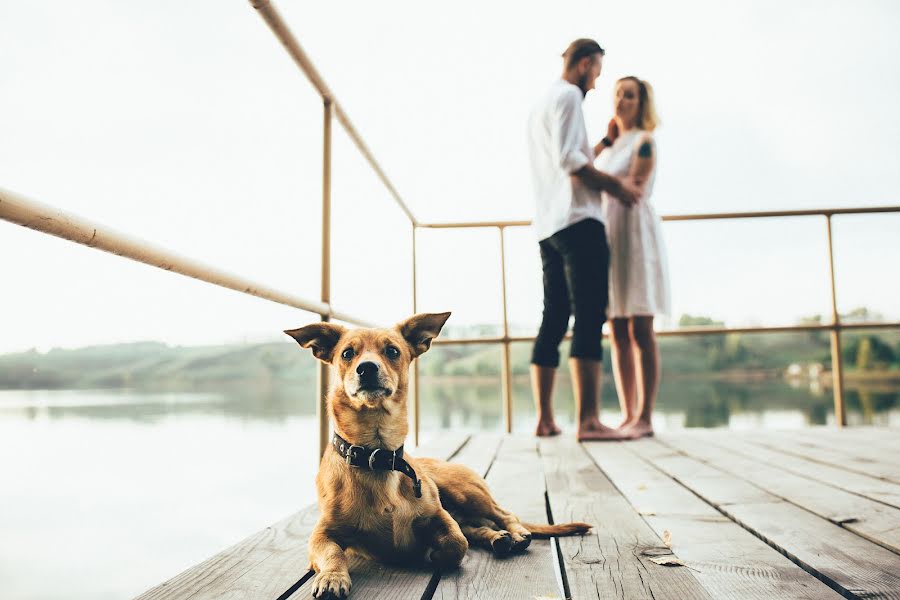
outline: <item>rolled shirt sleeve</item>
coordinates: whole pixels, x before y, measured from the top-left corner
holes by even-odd
[[[585,124],[578,90],[574,87],[570,92],[561,96],[557,105],[557,118],[554,124],[558,128],[554,133],[553,137],[558,149],[559,167],[569,173],[573,173],[579,170],[592,161],[592,157],[587,156],[584,149],[590,147],[587,142]]]

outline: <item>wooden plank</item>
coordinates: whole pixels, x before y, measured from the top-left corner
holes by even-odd
[[[790,434],[799,434],[805,437],[809,436],[814,438],[834,440],[840,443],[856,442],[856,447],[869,448],[873,447],[880,448],[897,448],[900,437],[900,429],[876,426],[852,426],[843,428],[825,427],[808,427],[797,430],[790,430]],[[899,457],[895,462],[900,461]]]
[[[318,507],[311,506],[249,537],[243,541],[138,596],[138,600],[210,600],[226,597],[236,599],[276,598],[308,575],[307,540],[318,518]]]
[[[480,433],[472,437],[472,438],[451,460],[451,462],[463,464],[469,467],[483,477],[487,474],[497,454],[499,448],[503,440],[503,435],[498,433]]]
[[[742,528],[667,475],[631,451],[628,444],[584,444],[592,458],[661,539],[666,531],[671,533],[672,551],[695,570],[694,575],[713,598],[741,600],[838,600],[841,596],[791,562],[761,540]]]
[[[868,475],[900,484],[900,472],[897,467],[867,458],[849,455],[843,451],[822,445],[816,444],[782,432],[753,432],[751,439],[772,448],[776,448],[788,453],[850,471]]]
[[[755,459],[800,476],[819,481],[857,495],[895,507],[900,509],[900,484],[824,464],[781,451],[777,446],[769,446],[755,443],[746,436],[739,436],[730,434],[710,436],[709,443],[728,448],[746,457]]]
[[[432,457],[448,459],[467,444],[470,438],[469,434],[465,433],[447,432],[443,432],[433,439],[417,447],[409,449],[409,453],[415,457]]]
[[[800,566],[846,597],[900,599],[900,559],[897,555],[788,502],[769,494],[761,501],[758,496],[759,488],[744,499],[742,492],[749,484],[731,474],[686,456],[673,456],[672,451],[656,440],[640,440],[629,447],[719,510],[756,535]],[[708,455],[716,452],[707,448]],[[709,485],[717,479],[718,485]]]
[[[900,510],[844,491],[817,481],[796,475],[764,462],[741,455],[725,445],[719,446],[714,445],[719,436],[703,439],[694,436],[678,435],[668,435],[661,439],[664,443],[727,473],[734,473],[740,478],[782,499],[789,501],[890,550],[900,553]]]
[[[588,536],[559,538],[559,545],[564,561],[569,590],[573,598],[684,599],[712,598],[689,568],[658,565],[649,559],[655,553],[669,553],[661,538],[648,526],[606,476],[593,462],[585,449],[571,438],[559,437],[540,441],[540,450],[546,476],[548,496],[554,521],[584,521],[595,525],[592,533]],[[591,454],[603,455],[614,443],[591,444]]]
[[[522,554],[499,559],[481,548],[470,548],[459,570],[442,576],[436,590],[435,598],[502,600],[541,597],[558,598],[561,591],[556,580],[553,551],[550,540],[533,540],[529,548]],[[503,507],[513,511],[524,521],[546,522],[545,487],[535,437],[506,436],[488,474],[487,480],[494,496]]]
[[[803,429],[787,432],[790,437],[801,440],[810,445],[839,450],[860,461],[882,463],[894,466],[898,475],[900,473],[900,434],[886,437],[877,433],[873,428],[867,428],[863,431],[854,431],[850,429],[841,429],[823,428],[821,429]]]
[[[420,600],[435,574],[428,568],[404,568],[390,567],[356,556],[352,556],[349,567],[352,584],[350,598],[367,598],[388,597],[394,600]],[[417,448],[414,456],[423,456],[446,459],[463,451],[474,438],[467,435],[451,434],[445,437],[441,436]],[[306,598],[311,596],[312,579],[311,578],[290,598]]]

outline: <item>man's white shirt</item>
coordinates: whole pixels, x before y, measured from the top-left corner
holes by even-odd
[[[554,83],[533,109],[529,119],[529,152],[533,190],[536,206],[533,228],[540,241],[573,224],[588,218],[604,221],[601,194],[587,187],[577,178],[570,175],[593,161],[594,157],[593,147],[589,144],[582,109],[583,95],[579,87],[560,79]]]

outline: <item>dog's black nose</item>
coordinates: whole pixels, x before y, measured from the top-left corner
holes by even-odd
[[[359,363],[356,369],[357,373],[361,379],[365,379],[373,377],[377,375],[379,368],[375,362],[367,361]]]

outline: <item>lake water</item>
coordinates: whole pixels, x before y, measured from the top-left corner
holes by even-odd
[[[0,400],[0,595],[5,600],[118,599],[131,597],[314,501],[316,430],[312,390],[236,397],[223,394],[153,394],[117,391],[1,391]],[[692,427],[795,427],[832,422],[832,399],[827,390],[772,381],[747,384],[696,382],[663,382],[655,423],[660,431]],[[499,430],[503,427],[498,380],[430,381],[423,377],[423,441],[442,429]],[[900,404],[897,391],[849,388],[846,396],[850,422],[900,426]],[[534,415],[526,379],[514,382],[515,429],[530,430]],[[561,425],[571,433],[573,411],[569,386],[564,380],[559,383],[557,408]],[[606,384],[604,391],[606,421],[618,423],[614,391]]]

